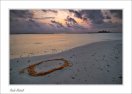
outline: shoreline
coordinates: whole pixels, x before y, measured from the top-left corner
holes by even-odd
[[[10,62],[10,84],[122,84],[122,41],[120,40],[114,40],[110,41],[104,41],[93,43],[86,45],[74,48],[57,54],[47,55],[43,55],[30,57],[26,57],[11,59]],[[36,77],[29,76],[27,72],[23,74],[19,74],[19,72],[21,69],[26,67],[37,62],[48,60],[56,59],[57,58],[63,58],[67,60],[72,66],[65,68],[61,70],[58,70],[54,72],[44,76]],[[44,63],[42,66],[38,66],[36,69],[36,70],[41,71],[43,71],[43,68],[46,68]],[[51,64],[48,70],[53,68],[50,67],[56,66],[58,62],[52,62],[54,63],[53,65],[50,61]]]
[[[55,55],[67,52],[68,51],[78,48],[80,48],[86,46],[92,45],[98,43],[103,42],[116,41],[121,41],[119,40],[106,40],[104,41],[99,41],[87,44],[81,45],[80,46],[69,49],[62,51],[59,52],[59,50],[57,53],[45,54],[32,55],[30,56],[31,55],[23,56],[16,56],[15,58],[13,57],[11,58],[10,56],[10,60],[13,60],[23,58],[23,59],[28,58],[38,57],[49,56]]]
[[[11,59],[15,58],[26,57],[38,56],[41,55],[54,54],[62,52],[67,51],[73,48],[86,45],[89,44],[103,41],[116,40],[121,40],[122,38],[122,34],[105,33],[105,34],[100,33],[98,34],[79,34],[81,35],[76,34],[72,35],[72,34],[67,35],[65,34],[61,35],[57,34],[53,35],[24,35],[20,36],[18,35],[10,36],[10,57]]]

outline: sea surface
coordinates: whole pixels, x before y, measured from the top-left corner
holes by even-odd
[[[11,34],[10,37],[10,58],[12,59],[14,58],[27,57],[41,55],[54,54],[68,50],[72,48],[73,48],[88,44],[101,41],[118,40],[122,40],[122,33],[93,33],[91,34]]]

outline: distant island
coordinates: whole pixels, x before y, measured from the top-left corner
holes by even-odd
[[[100,31],[97,32],[99,33],[110,33],[110,31],[102,30]]]

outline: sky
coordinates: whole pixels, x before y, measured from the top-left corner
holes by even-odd
[[[77,9],[43,9],[41,10],[10,10],[10,33],[13,34],[31,34],[37,34],[56,33],[82,33],[93,32],[97,32],[101,30],[106,30],[112,32],[122,32],[122,10],[95,10]]]

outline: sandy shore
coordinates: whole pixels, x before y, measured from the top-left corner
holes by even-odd
[[[61,53],[50,55],[44,55],[31,57],[11,59],[10,62],[10,84],[122,84],[122,41],[118,40],[114,40],[112,41],[106,41],[98,42],[83,46],[72,49]]]

